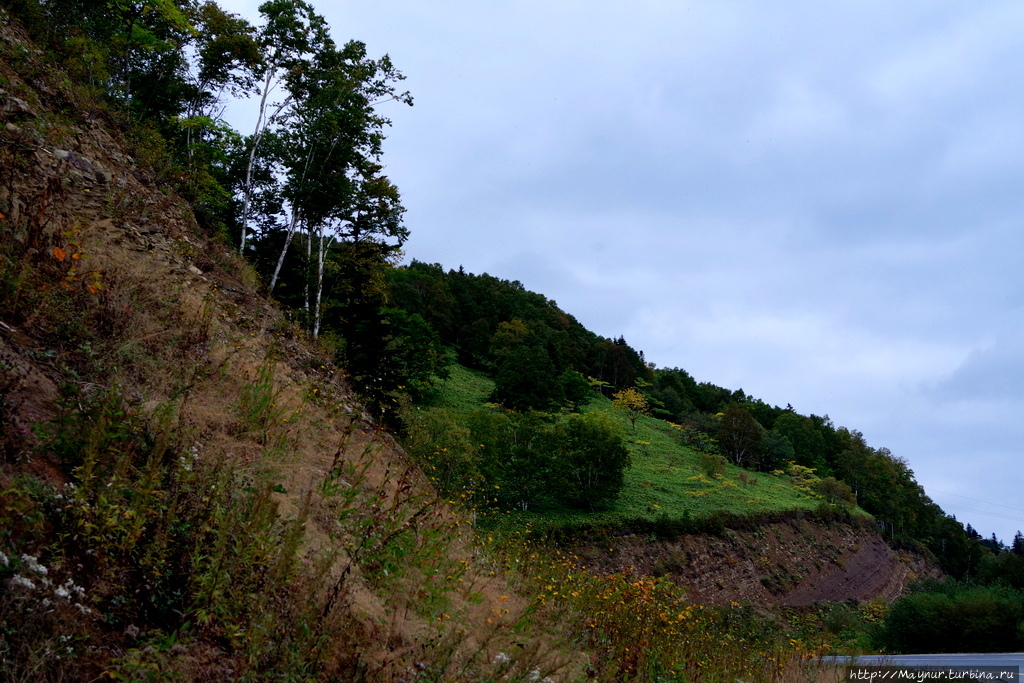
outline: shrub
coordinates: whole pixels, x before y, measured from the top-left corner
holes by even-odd
[[[842,481],[830,476],[820,479],[812,484],[811,488],[815,493],[823,498],[826,503],[833,505],[838,505],[845,508],[853,508],[856,504],[856,497],[850,487]]]
[[[705,453],[699,453],[699,465],[700,471],[709,477],[721,477],[725,475],[727,462],[723,456]]]
[[[479,486],[481,477],[479,468],[480,448],[475,446],[470,430],[450,411],[438,408],[407,408],[403,409],[402,416],[406,426],[406,435],[402,443],[407,452],[419,462],[441,495],[449,496],[476,490]]]
[[[605,413],[595,412],[581,415],[571,415],[554,427],[546,438],[547,445],[553,456],[559,483],[555,493],[560,500],[575,507],[587,507],[594,508],[615,499],[623,486],[625,469],[630,463],[630,454],[616,423]]]

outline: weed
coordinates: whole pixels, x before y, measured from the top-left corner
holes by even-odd
[[[242,386],[237,404],[237,409],[240,426],[239,431],[243,434],[255,436],[261,445],[279,448],[283,445],[286,438],[286,431],[282,428],[287,421],[288,409],[284,404],[283,391],[275,385],[274,361],[269,355],[259,369],[256,379]]]

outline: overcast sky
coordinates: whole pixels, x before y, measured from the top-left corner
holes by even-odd
[[[1024,107],[1024,4],[1017,2],[948,2],[933,0],[820,2],[480,0],[379,0],[317,3],[339,41],[361,39],[374,57],[390,53],[416,100],[413,108],[392,104],[385,163],[407,206],[407,257],[513,280],[546,295],[599,335],[624,338],[659,366],[682,367],[695,377],[808,413],[825,415],[906,459],[932,498],[957,518],[1007,542],[1023,527],[1024,359]],[[255,21],[257,1],[223,0],[222,5]]]

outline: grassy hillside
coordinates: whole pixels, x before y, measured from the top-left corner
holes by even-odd
[[[596,394],[584,408],[582,412],[605,411],[614,415],[621,424],[631,454],[632,464],[625,472],[625,482],[620,494],[608,508],[593,512],[550,507],[514,515],[517,521],[602,524],[616,525],[640,520],[709,518],[724,512],[736,517],[759,517],[798,510],[816,511],[823,502],[788,475],[753,472],[728,464],[721,476],[708,476],[702,468],[701,454],[685,443],[682,431],[668,422],[645,416],[638,420],[634,429],[627,418],[616,411],[611,400]],[[454,365],[440,392],[439,406],[463,416],[484,407],[495,383],[485,374]]]

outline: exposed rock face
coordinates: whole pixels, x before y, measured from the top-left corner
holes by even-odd
[[[735,601],[802,606],[821,601],[869,600],[877,598],[893,600],[914,578],[939,575],[938,569],[920,557],[892,549],[872,528],[835,523],[825,525],[810,520],[769,523],[754,530],[727,530],[716,536],[700,534],[664,541],[632,535],[617,537],[603,547],[592,544],[575,548],[582,564],[601,573],[624,572],[671,577],[689,588],[693,601],[703,603],[721,603]]]

